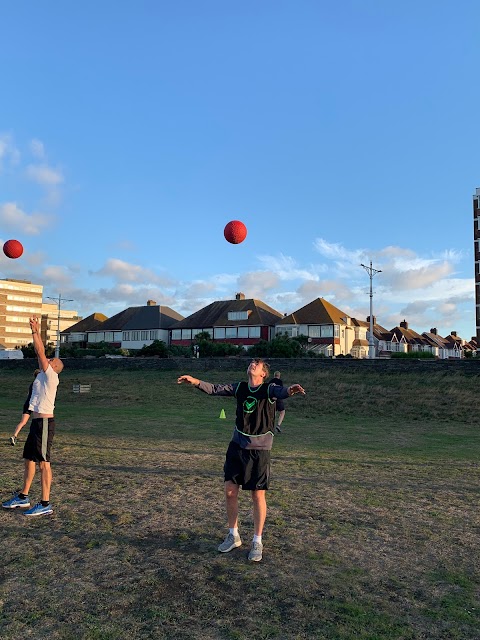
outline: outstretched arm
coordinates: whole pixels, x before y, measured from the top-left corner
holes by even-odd
[[[215,384],[203,381],[188,375],[184,375],[177,378],[177,383],[180,384],[184,382],[192,385],[208,395],[223,396],[234,396],[236,388],[238,383],[228,384]]]
[[[288,395],[291,396],[300,393],[303,395],[307,394],[306,393],[302,386],[298,384],[294,384],[289,387],[288,388]]]
[[[45,354],[45,349],[42,341],[40,335],[40,327],[38,317],[35,316],[30,318],[30,325],[32,333],[32,338],[34,347],[38,360],[40,368],[44,371],[46,371],[49,365],[49,361]]]
[[[194,386],[198,386],[200,384],[200,380],[191,376],[187,375],[182,375],[184,376],[180,376],[177,380],[177,383],[180,384],[184,382],[190,384]]]

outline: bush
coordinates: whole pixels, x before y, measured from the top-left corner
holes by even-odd
[[[32,342],[25,346],[20,347],[24,357],[25,358],[37,358],[36,353]],[[55,353],[55,348],[53,343],[48,343],[45,347],[45,353],[48,359],[54,357]]]
[[[155,356],[163,358],[168,358],[168,351],[167,346],[165,342],[157,339],[153,341],[150,345],[144,345],[139,351],[138,349],[137,355],[141,357],[148,357]]]
[[[248,354],[254,357],[270,357],[289,358],[302,357],[305,353],[303,348],[301,342],[294,338],[292,339],[285,334],[278,335],[269,342],[265,340],[260,341],[249,349]]]

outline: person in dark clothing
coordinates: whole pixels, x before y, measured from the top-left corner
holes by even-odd
[[[29,408],[30,400],[32,392],[33,386],[33,381],[29,387],[28,395],[23,406],[22,417],[20,421],[17,425],[12,436],[9,439],[10,444],[13,446],[16,444],[18,436],[21,430],[27,423],[30,418],[32,412]],[[40,369],[35,369],[34,374],[34,381],[36,377],[40,372]]]
[[[276,411],[277,409],[275,432],[280,433],[282,432],[281,425],[284,419],[285,415],[285,405],[283,400],[277,400],[276,403]],[[270,384],[274,384],[283,387],[283,383],[281,379],[281,374],[279,370],[274,373],[274,378],[270,379]]]
[[[227,450],[224,468],[225,493],[229,532],[224,541],[217,549],[221,552],[228,552],[242,544],[238,529],[238,497],[240,486],[245,490],[250,490],[252,495],[254,523],[254,536],[248,559],[252,561],[261,561],[263,551],[262,534],[267,512],[265,491],[269,488],[270,465],[270,451],[273,443],[275,420],[275,403],[298,393],[305,394],[304,390],[298,383],[287,387],[266,383],[270,367],[261,359],[253,359],[247,370],[248,382],[243,381],[230,384],[212,384],[187,375],[180,376],[177,381],[180,384],[185,382],[210,395],[236,397],[237,403],[235,426],[233,436]]]

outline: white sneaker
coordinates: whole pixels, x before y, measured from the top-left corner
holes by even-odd
[[[248,560],[257,562],[262,560],[263,544],[260,542],[252,542],[252,546],[248,556]]]
[[[242,542],[240,537],[238,534],[234,536],[232,533],[228,533],[224,541],[218,546],[218,551],[225,553],[230,551],[237,547],[241,546]]]

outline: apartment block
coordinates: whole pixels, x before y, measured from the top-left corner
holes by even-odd
[[[10,349],[26,345],[32,341],[29,319],[32,315],[42,316],[42,306],[43,286],[25,280],[3,279],[0,282],[0,349]]]
[[[476,326],[477,350],[477,354],[480,355],[480,188],[477,188],[473,200],[474,228],[474,249],[475,271],[475,282]]]

